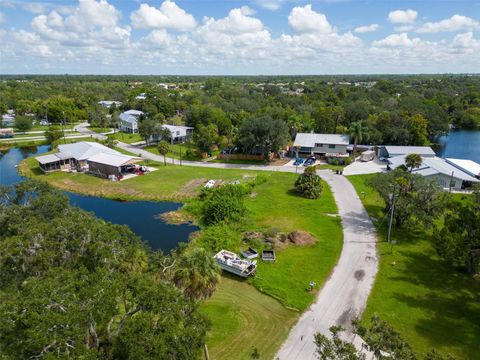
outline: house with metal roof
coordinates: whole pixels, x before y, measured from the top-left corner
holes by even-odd
[[[170,132],[172,141],[176,143],[182,143],[184,142],[192,135],[194,128],[192,127],[176,125],[167,125],[165,124],[160,126],[162,129],[166,129]]]
[[[118,101],[102,100],[97,103],[104,108],[110,109],[111,108],[114,103],[117,107],[122,105],[122,102]]]
[[[143,159],[133,156],[125,155],[98,143],[92,142],[80,142],[76,143],[59,145],[57,153],[44,155],[35,158],[39,164],[40,169],[45,173],[56,171],[69,171],[88,172],[99,176],[106,177],[113,175],[119,176],[128,165],[141,161]]]
[[[441,187],[445,189],[460,190],[474,183],[480,182],[480,180],[470,175],[464,171],[452,165],[444,159],[437,157],[422,157],[422,163],[420,167],[412,169],[412,173],[420,175],[438,182]],[[406,154],[388,159],[388,164],[387,169],[392,170],[397,168],[405,164]]]
[[[425,146],[399,146],[383,145],[381,146],[377,146],[377,156],[385,158],[392,158],[398,156],[406,155],[414,153],[419,155],[423,157],[435,157],[435,153],[431,147]]]
[[[138,122],[141,116],[145,114],[141,111],[137,110],[129,110],[120,114],[119,125],[119,129],[122,131],[130,133],[138,133]]]
[[[457,168],[470,175],[478,179],[480,179],[480,164],[474,161],[465,159],[461,159],[445,158],[446,162]]]
[[[301,154],[314,155],[324,155],[329,153],[342,154],[347,154],[347,147],[349,144],[349,138],[347,135],[333,134],[300,133],[299,133],[297,133],[293,146],[297,156]]]

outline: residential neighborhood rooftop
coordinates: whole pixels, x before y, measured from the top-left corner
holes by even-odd
[[[294,143],[294,146],[299,147],[313,147],[317,144],[322,144],[349,145],[349,138],[347,135],[333,134],[327,134],[305,133],[297,133]]]
[[[412,154],[412,153],[424,156],[435,156],[435,153],[431,147],[425,146],[395,146],[387,145],[383,147],[387,150],[388,154]]]

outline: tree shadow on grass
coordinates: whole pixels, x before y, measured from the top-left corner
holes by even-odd
[[[478,339],[480,335],[480,283],[471,277],[452,268],[442,260],[434,257],[431,253],[421,253],[410,250],[399,250],[403,258],[402,263],[403,271],[390,279],[396,282],[409,282],[419,287],[417,295],[412,292],[394,293],[394,297],[400,302],[406,304],[413,309],[420,309],[426,315],[415,324],[415,330],[431,344],[436,348],[447,346],[460,348],[462,353],[467,352],[466,358],[475,358],[480,352],[480,343]]]

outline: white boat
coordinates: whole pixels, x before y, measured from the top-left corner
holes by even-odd
[[[222,269],[242,277],[245,278],[249,276],[254,274],[256,270],[256,261],[243,260],[236,254],[232,252],[226,250],[222,250],[216,254],[214,258]]]

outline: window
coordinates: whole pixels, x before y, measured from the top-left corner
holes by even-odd
[[[331,149],[335,149],[335,144],[329,144],[329,148]]]
[[[317,143],[316,142],[315,147],[323,147],[323,144],[319,143]]]

